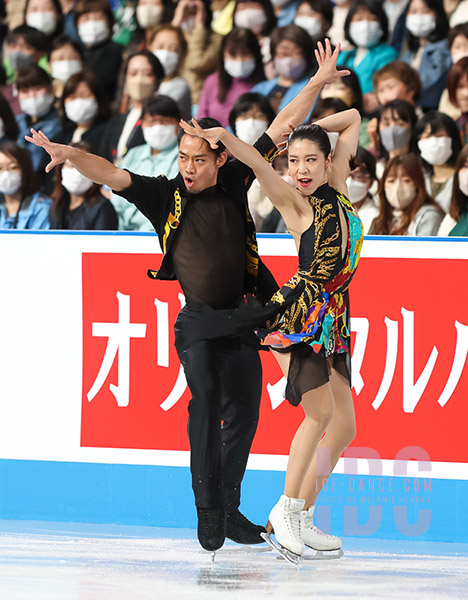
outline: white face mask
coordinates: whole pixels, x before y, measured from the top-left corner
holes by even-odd
[[[305,30],[309,35],[310,37],[315,38],[320,36],[322,32],[322,25],[319,19],[312,16],[296,16],[294,22],[298,26]]]
[[[60,81],[65,82],[73,75],[83,70],[83,64],[78,60],[61,60],[59,61],[53,61],[50,63],[51,69],[51,73],[53,78]]]
[[[346,178],[346,183],[348,190],[348,196],[349,200],[353,203],[359,202],[365,198],[368,192],[368,185],[365,183],[357,181],[350,177]]]
[[[26,15],[26,24],[40,31],[47,36],[51,34],[55,31],[57,22],[56,16],[54,12],[34,12]]]
[[[236,134],[239,139],[251,145],[268,129],[268,122],[265,120],[250,118],[247,119],[237,119],[235,123]]]
[[[92,20],[86,21],[78,25],[78,34],[85,46],[92,46],[104,41],[109,38],[110,33],[107,21],[101,20]]]
[[[85,194],[94,184],[94,182],[80,173],[76,168],[72,167],[66,167],[62,169],[62,174],[61,179],[63,187],[71,194],[75,194],[80,196]]]
[[[237,28],[243,28],[251,30],[254,34],[260,34],[266,24],[267,20],[265,12],[261,9],[248,8],[243,10],[237,11],[234,16],[234,23]]]
[[[431,33],[435,29],[436,25],[436,21],[434,16],[429,14],[413,14],[406,17],[406,28],[413,36],[418,37],[425,37]]]
[[[9,195],[15,194],[21,188],[22,178],[20,171],[11,171],[5,170],[0,173],[0,193],[4,194]]]
[[[356,46],[359,47],[369,48],[378,44],[382,37],[382,29],[380,23],[375,21],[356,21],[350,23],[349,32],[351,38]]]
[[[49,94],[45,93],[40,95],[25,97],[27,98],[20,98],[19,102],[21,110],[28,115],[32,117],[40,117],[48,113],[52,105],[53,101],[53,97]]]
[[[254,71],[256,66],[255,59],[252,58],[247,60],[225,59],[224,62],[224,69],[231,77],[236,78],[247,78],[251,76]]]
[[[65,101],[65,111],[67,118],[76,123],[87,123],[92,121],[98,113],[98,104],[95,98],[89,98],[85,99],[81,98],[76,98],[76,99]]]
[[[183,20],[181,24],[181,29],[186,33],[191,34],[195,28],[196,24],[195,17],[191,16]]]
[[[172,75],[176,69],[179,61],[179,55],[175,52],[163,49],[153,51],[153,54],[157,57],[161,64],[164,70],[166,76]]]
[[[460,52],[453,52],[451,55],[452,60],[452,64],[456,64],[457,62],[463,58],[468,56],[468,52],[462,52],[464,51]]]
[[[417,191],[416,187],[413,185],[402,185],[395,183],[390,185],[386,184],[384,188],[387,199],[390,204],[396,213],[404,210],[409,207],[416,197]]]
[[[468,169],[464,169],[459,171],[458,176],[459,187],[462,193],[468,196]]]
[[[161,22],[163,11],[162,6],[142,5],[144,6],[138,6],[136,10],[136,15],[137,21],[140,27],[144,29],[157,26]]]
[[[157,124],[150,127],[143,127],[142,130],[145,141],[154,149],[160,151],[164,150],[174,145],[177,140],[176,125],[165,125]]]
[[[446,136],[441,137],[432,136],[428,138],[419,140],[418,145],[422,158],[431,165],[439,166],[445,164],[452,155],[452,139]]]

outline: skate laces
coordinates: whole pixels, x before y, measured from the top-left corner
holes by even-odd
[[[295,536],[300,537],[300,515],[295,507],[291,506],[291,502],[286,502],[283,511],[284,519],[286,523],[288,528]]]
[[[304,527],[305,527],[312,530],[315,534],[322,536],[329,539],[334,539],[336,536],[331,535],[324,532],[319,529],[314,523],[314,517],[313,513],[312,515],[307,512],[306,512],[303,519],[304,523]]]

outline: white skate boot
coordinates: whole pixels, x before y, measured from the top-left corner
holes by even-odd
[[[340,550],[340,557],[342,554],[341,548],[342,544],[341,538],[323,532],[315,526],[314,521],[315,506],[313,505],[307,510],[303,510],[301,513],[301,534],[304,544],[308,547],[319,552],[328,551],[326,552]]]
[[[267,528],[267,534],[261,534],[264,539],[273,547],[280,552],[281,556],[290,562],[297,565],[300,557],[305,551],[305,547],[301,537],[301,512],[305,504],[304,500],[292,498],[282,495],[279,500],[270,513]],[[275,533],[276,541],[271,538],[271,533]]]

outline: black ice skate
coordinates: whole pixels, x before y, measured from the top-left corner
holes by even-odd
[[[261,536],[261,534],[266,532],[265,527],[258,525],[256,525],[247,519],[237,508],[227,513],[226,530],[226,537],[237,543],[246,545],[263,543],[265,541]]]
[[[199,543],[205,550],[214,552],[223,546],[226,535],[226,515],[224,507],[208,508],[197,507],[198,521],[198,529],[197,531]]]

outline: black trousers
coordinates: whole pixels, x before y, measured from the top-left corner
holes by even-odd
[[[241,484],[252,442],[257,428],[262,384],[262,368],[257,348],[238,337],[227,337],[205,340],[201,331],[197,333],[198,318],[204,307],[186,307],[179,313],[175,327],[175,344],[192,396],[189,405],[188,433],[191,452],[191,474],[196,506],[208,508],[225,505],[228,511],[238,507],[240,503]]]

